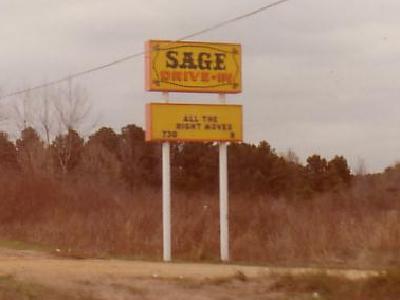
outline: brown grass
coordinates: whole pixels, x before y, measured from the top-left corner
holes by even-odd
[[[35,283],[30,283],[18,281],[12,277],[8,276],[0,277],[0,300],[26,300],[30,299],[55,300],[92,300],[96,299],[90,295],[78,292],[70,293],[63,292],[39,285]]]
[[[367,267],[386,267],[400,264],[400,212],[398,201],[380,203],[371,193],[364,197],[356,188],[345,193],[321,196],[311,200],[291,201],[266,197],[254,197],[231,195],[230,212],[231,251],[233,260],[244,262],[295,265],[317,265]],[[131,192],[120,186],[101,185],[87,178],[62,180],[40,176],[11,175],[0,177],[0,238],[49,245],[61,255],[77,258],[118,256],[147,259],[161,259],[162,248],[161,197],[159,192],[147,190]],[[218,195],[174,194],[172,206],[172,238],[174,259],[213,261],[219,258]]]
[[[324,273],[299,277],[286,276],[279,279],[271,286],[270,291],[274,291],[285,292],[288,297],[293,297],[293,299],[312,299],[347,300],[383,300],[381,299],[392,300],[399,299],[400,295],[400,274],[399,270],[392,270],[379,277],[362,280],[353,281],[341,278],[328,276]]]

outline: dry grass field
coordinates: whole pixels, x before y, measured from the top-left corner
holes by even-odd
[[[357,300],[400,299],[400,276],[397,270],[400,266],[400,204],[398,200],[398,180],[384,182],[361,180],[348,189],[316,195],[306,199],[291,199],[250,194],[232,194],[230,198],[230,230],[232,265],[219,265],[218,198],[216,194],[174,192],[172,199],[172,253],[175,264],[161,264],[162,249],[161,194],[157,191],[145,188],[130,191],[117,185],[107,184],[102,185],[85,177],[55,178],[43,175],[31,176],[11,173],[0,177],[0,255],[0,299],[97,299],[267,299],[298,300],[315,299],[332,300],[353,299]],[[348,276],[346,270],[374,270],[374,276]],[[316,272],[301,272],[305,268],[315,267]],[[328,269],[343,270],[332,274]],[[265,272],[267,266],[275,271]]]
[[[295,266],[336,266],[369,268],[400,266],[400,214],[399,201],[384,195],[376,199],[369,195],[364,196],[357,186],[343,194],[322,195],[308,200],[294,201],[259,196],[231,195],[230,206],[230,230],[232,259],[237,262]],[[16,240],[43,245],[81,257],[127,257],[139,259],[159,260],[162,256],[161,194],[145,190],[130,193],[107,186],[94,185],[89,182],[60,181],[38,177],[1,177],[0,182],[0,235],[1,239]],[[218,261],[219,256],[218,197],[214,195],[175,193],[172,199],[172,250],[174,259],[196,261]]]

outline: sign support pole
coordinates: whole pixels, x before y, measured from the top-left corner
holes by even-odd
[[[169,142],[164,142],[162,145],[162,203],[163,225],[163,258],[164,262],[171,262],[171,191],[170,156],[170,146]],[[167,104],[169,101],[169,93],[163,93],[164,100]]]
[[[220,142],[219,145],[219,195],[220,217],[220,255],[221,261],[226,262],[230,261],[229,254],[229,217],[228,194],[228,183],[227,160],[227,142]],[[226,103],[225,94],[219,94],[219,98],[220,102],[224,104]]]

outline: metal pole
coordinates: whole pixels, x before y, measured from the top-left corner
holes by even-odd
[[[170,166],[170,145],[167,141],[162,144],[162,199],[163,221],[163,258],[164,262],[171,262],[171,189]],[[163,93],[164,98],[165,102],[169,102],[169,93]]]
[[[230,260],[229,253],[229,217],[228,194],[228,183],[227,160],[227,143],[221,141],[219,144],[219,186],[220,197],[219,201],[220,207],[220,253],[221,261],[226,262]],[[225,95],[220,93],[219,97],[220,103],[225,103]]]

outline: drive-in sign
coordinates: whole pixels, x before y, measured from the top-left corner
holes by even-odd
[[[146,107],[146,141],[161,141],[192,142],[205,142],[222,141],[237,142],[242,141],[242,105],[218,105],[196,104],[180,104],[158,103],[149,103]]]
[[[243,136],[242,105],[226,105],[226,93],[242,93],[241,64],[241,45],[236,43],[171,41],[149,40],[146,44],[146,72],[145,79],[147,91],[157,91],[163,93],[164,103],[150,103],[146,105],[146,142],[162,142],[162,210],[163,232],[163,261],[171,261],[171,191],[170,142],[219,142],[219,164],[220,254],[222,261],[229,261],[229,238],[228,181],[227,154],[229,142],[242,142]],[[169,92],[212,93],[218,93],[219,105],[182,103],[170,103],[170,97]]]
[[[185,42],[164,41],[152,40],[146,43],[146,89],[150,91],[173,92],[193,92],[216,93],[240,93],[242,88],[241,81],[241,44],[227,43]]]

